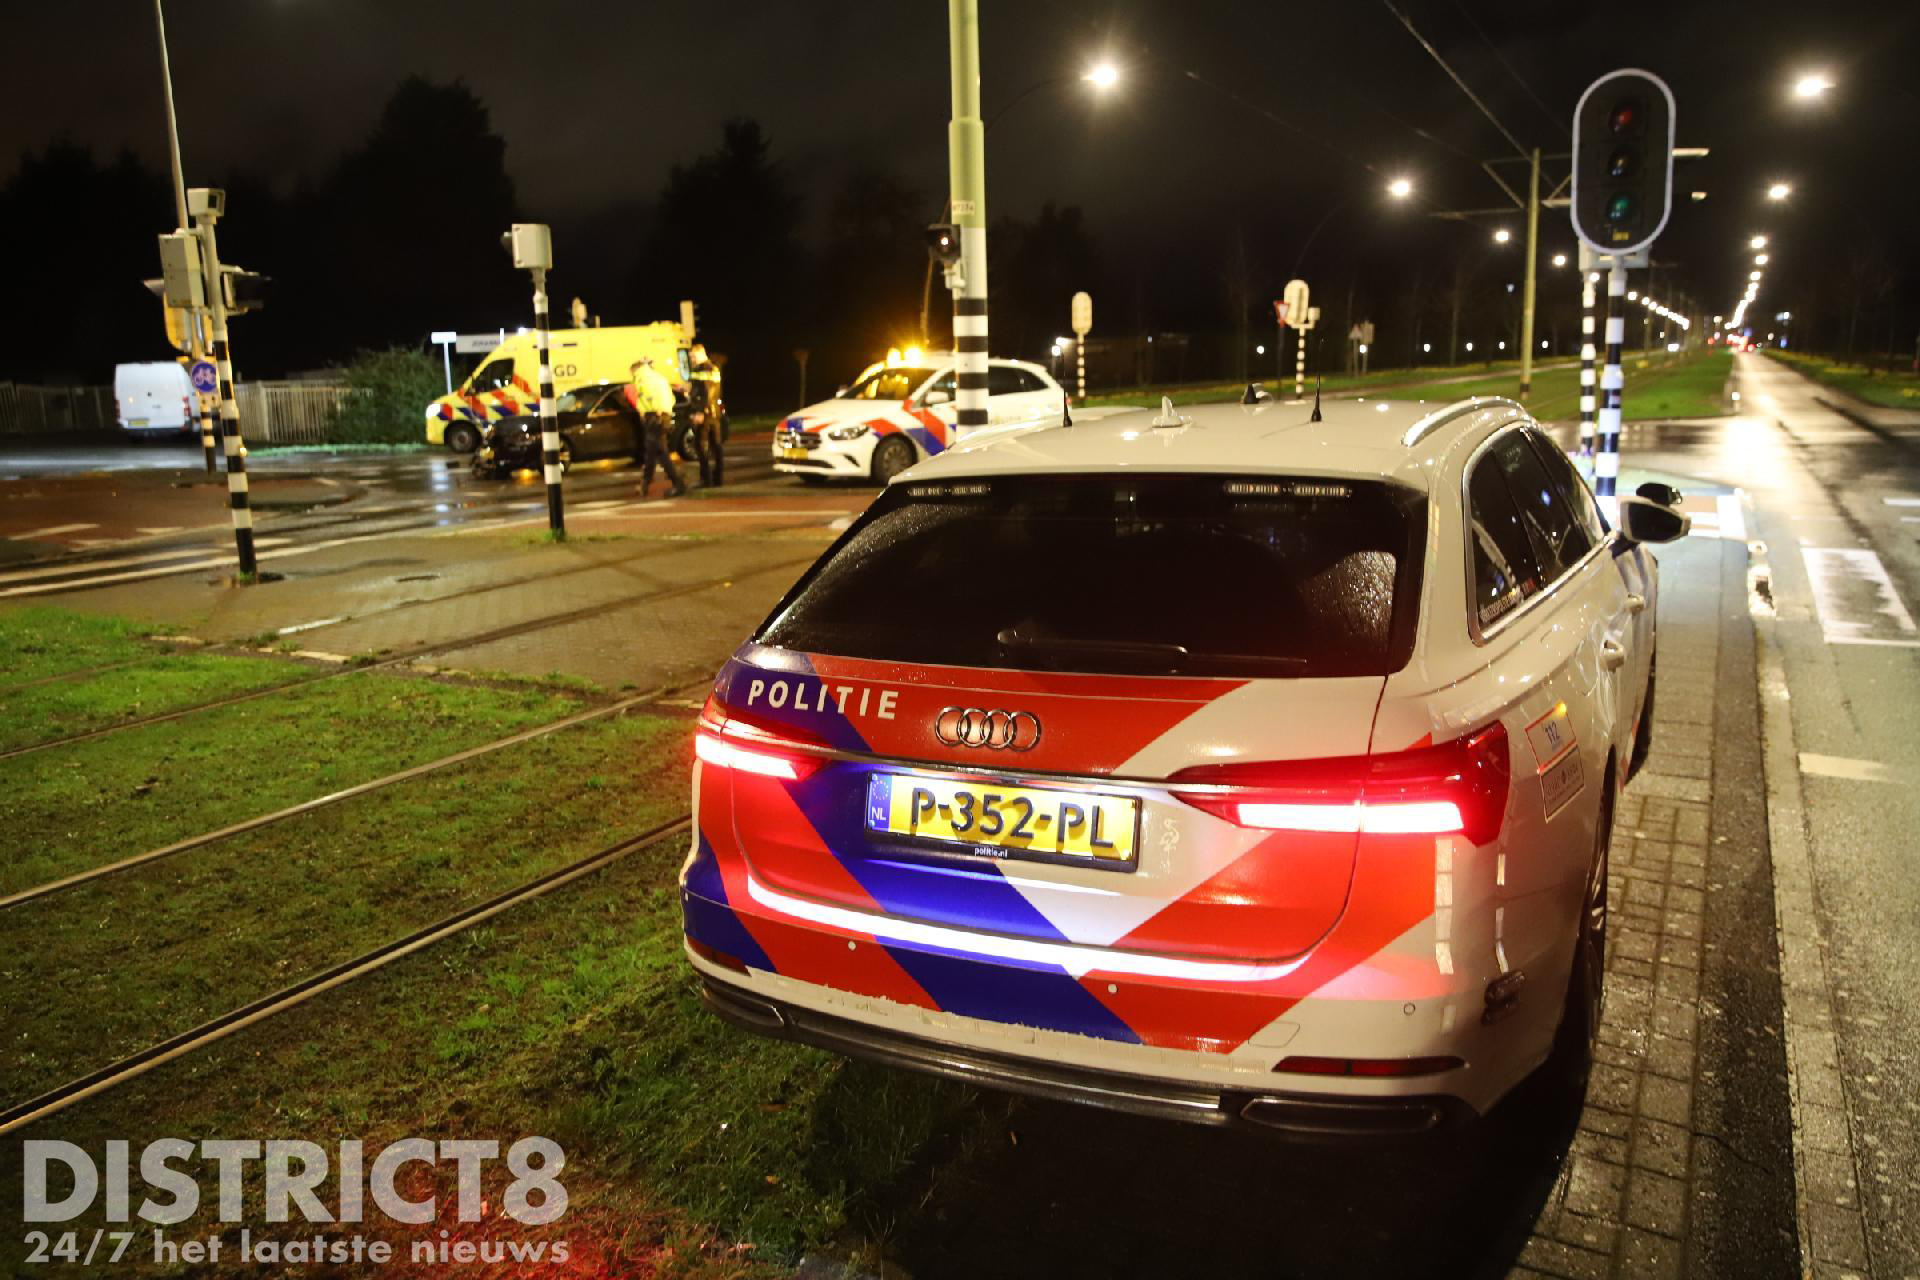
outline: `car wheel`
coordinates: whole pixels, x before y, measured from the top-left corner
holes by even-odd
[[[908,438],[896,435],[880,442],[876,448],[872,459],[872,476],[878,482],[884,484],[901,472],[912,466],[917,459],[915,447]]]
[[[480,439],[478,431],[471,425],[462,423],[449,425],[444,432],[444,442],[454,452],[463,454],[472,453],[478,446]]]
[[[1563,1012],[1550,1060],[1554,1076],[1572,1098],[1582,1098],[1594,1058],[1604,1001],[1608,900],[1607,883],[1615,788],[1611,768],[1603,776],[1600,814],[1596,823],[1595,847],[1583,888],[1574,954]]]
[[[1635,777],[1644,765],[1650,752],[1655,703],[1657,664],[1657,658],[1650,666],[1641,715],[1632,748],[1627,776],[1629,780]]]

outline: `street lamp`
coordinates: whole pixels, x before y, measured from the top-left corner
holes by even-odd
[[[1510,231],[1505,228],[1501,228],[1494,231],[1492,237],[1494,243],[1499,244],[1506,244],[1512,239]]]
[[[1557,268],[1564,268],[1568,262],[1568,256],[1563,253],[1556,253],[1551,260],[1551,264]]]
[[[1754,235],[1750,241],[1750,247],[1756,250],[1765,249],[1768,243],[1768,238],[1764,235]]]
[[[1412,182],[1407,177],[1397,177],[1389,182],[1386,189],[1388,194],[1396,200],[1405,199],[1411,195],[1413,188]]]
[[[1089,68],[1080,78],[1095,88],[1104,91],[1115,86],[1120,78],[1119,68],[1111,61],[1103,60]]]
[[[1767,188],[1767,198],[1771,201],[1779,202],[1787,199],[1791,193],[1791,186],[1784,182],[1775,182]]]
[[[1757,266],[1763,266],[1767,265],[1771,256],[1765,253],[1760,253],[1755,256],[1754,261]]]
[[[1828,89],[1833,88],[1833,82],[1822,72],[1812,72],[1801,75],[1794,83],[1792,92],[1796,99],[1808,101],[1820,99]]]

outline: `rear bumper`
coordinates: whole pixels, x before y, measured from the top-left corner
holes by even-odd
[[[892,1067],[912,1070],[989,1088],[1185,1123],[1250,1130],[1311,1142],[1399,1142],[1473,1127],[1479,1117],[1463,1099],[1447,1095],[1345,1096],[1215,1088],[1194,1082],[1155,1078],[953,1044],[815,1010],[726,982],[702,969],[702,998],[707,1007],[730,1024],[765,1036],[801,1043]]]

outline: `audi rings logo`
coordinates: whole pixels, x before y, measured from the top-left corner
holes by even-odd
[[[934,723],[934,737],[946,746],[1023,751],[1031,750],[1041,739],[1041,725],[1036,715],[1026,711],[988,710],[950,706],[941,710]]]

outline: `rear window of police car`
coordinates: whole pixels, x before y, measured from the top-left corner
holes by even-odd
[[[1102,673],[1291,677],[1388,674],[1404,665],[1411,651],[1420,596],[1426,500],[1409,488],[1377,482],[1265,476],[1099,474],[1013,477],[896,486],[888,490],[788,595],[756,637],[761,643],[800,651],[918,663]]]

